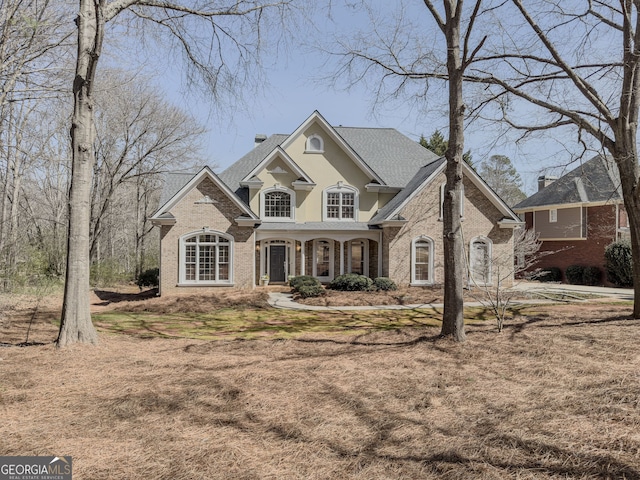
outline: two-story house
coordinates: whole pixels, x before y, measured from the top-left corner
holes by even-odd
[[[176,174],[168,176],[160,207],[151,220],[161,228],[161,295],[223,286],[252,287],[259,284],[260,277],[268,275],[271,283],[284,283],[290,275],[312,275],[327,283],[340,274],[351,272],[373,277],[387,276],[404,285],[432,285],[443,281],[442,203],[445,179],[445,161],[394,129],[333,127],[316,111],[289,135],[258,136],[251,151],[218,176],[206,167],[194,175]],[[513,228],[521,223],[513,211],[465,164],[464,168],[463,235],[468,248],[470,269],[475,281],[492,283],[491,259],[494,254],[513,251]]]
[[[538,177],[538,192],[519,203],[513,208],[526,223],[526,228],[535,230],[542,243],[540,252],[544,253],[532,268],[544,268],[557,267],[564,271],[570,265],[596,266],[604,271],[606,263],[604,253],[606,246],[617,239],[628,237],[628,222],[622,198],[619,174],[613,159],[598,155],[559,178],[546,176]]]

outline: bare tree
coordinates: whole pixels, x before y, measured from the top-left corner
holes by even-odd
[[[103,235],[104,221],[111,209],[116,195],[126,195],[125,188],[129,186],[131,198],[135,190],[135,205],[149,195],[141,190],[145,185],[157,185],[158,177],[165,171],[188,167],[198,160],[196,156],[204,130],[195,120],[177,107],[169,104],[163,99],[161,93],[138,78],[136,82],[129,81],[124,74],[112,71],[105,73],[96,94],[96,124],[97,128],[96,149],[96,163],[93,177],[90,256],[93,262],[100,257],[98,246]],[[145,218],[135,222],[126,219],[136,229],[138,224],[149,225]],[[139,177],[156,177],[150,184]]]
[[[106,25],[117,17],[129,14],[142,21],[149,22],[169,35],[181,49],[196,78],[201,79],[214,97],[237,90],[239,80],[253,80],[251,73],[260,62],[258,53],[263,42],[262,29],[272,13],[279,18],[288,10],[291,0],[260,1],[256,0],[207,1],[191,5],[153,0],[80,0],[77,21],[78,44],[76,70],[73,87],[74,107],[71,129],[72,157],[72,176],[69,197],[69,222],[67,266],[63,308],[57,346],[62,347],[73,342],[97,343],[97,334],[92,324],[89,307],[90,209],[92,178],[95,160],[94,94],[98,63],[102,52]]]
[[[613,2],[590,0],[567,2],[556,0],[541,0],[524,4],[523,0],[510,0],[495,11],[494,25],[502,29],[503,35],[490,45],[491,53],[481,58],[467,74],[466,80],[487,85],[486,99],[498,105],[497,119],[527,133],[568,127],[577,131],[578,140],[586,151],[589,147],[589,138],[593,139],[600,149],[609,153],[618,167],[624,202],[629,220],[633,256],[640,259],[640,169],[637,150],[638,112],[640,104],[640,0],[620,0]],[[633,278],[635,291],[633,318],[640,318],[640,262],[634,262]]]
[[[391,97],[395,99],[407,95],[411,85],[418,85],[418,90],[409,94],[415,99],[429,98],[428,89],[432,80],[447,81],[449,131],[445,156],[447,160],[443,224],[445,276],[444,287],[444,310],[441,334],[463,342],[465,338],[463,316],[463,294],[466,266],[460,219],[460,207],[462,184],[462,166],[464,151],[464,123],[466,115],[463,94],[463,82],[465,73],[482,47],[485,38],[474,35],[475,22],[483,13],[483,0],[472,1],[470,7],[464,7],[464,0],[445,0],[441,2],[423,0],[439,34],[437,42],[415,37],[415,27],[410,20],[401,16],[390,30],[379,29],[374,20],[373,35],[369,32],[349,41],[341,43],[342,68],[337,73],[336,78],[346,74],[352,82],[370,81],[373,72],[381,81],[374,87],[376,101],[382,102]],[[434,45],[427,48],[423,45]]]

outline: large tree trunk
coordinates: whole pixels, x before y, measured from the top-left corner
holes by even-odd
[[[462,1],[450,0],[444,2],[448,19],[446,23],[447,61],[449,96],[449,137],[448,148],[445,155],[447,161],[445,194],[443,212],[444,267],[445,272],[444,291],[444,310],[441,336],[450,336],[457,341],[465,341],[463,310],[463,290],[465,274],[465,258],[460,215],[462,184],[462,167],[464,143],[464,105],[462,95],[463,68],[460,56],[460,12],[462,8]]]
[[[640,168],[638,160],[635,129],[629,128],[620,128],[616,133],[615,149],[612,153],[619,170],[624,203],[628,218],[630,232],[633,263],[632,273],[634,286],[634,295],[633,318],[640,318],[640,261],[636,260],[640,258]]]
[[[93,167],[95,160],[94,144],[95,132],[92,94],[96,68],[101,49],[104,30],[104,22],[101,11],[102,5],[100,1],[80,0],[79,14],[77,19],[78,33],[78,53],[75,78],[73,87],[74,99],[74,107],[71,130],[72,154],[72,175],[69,196],[69,217],[66,279],[62,314],[57,346],[62,347],[68,344],[77,342],[97,344],[97,333],[91,321],[90,308],[90,267],[89,244],[91,193]]]

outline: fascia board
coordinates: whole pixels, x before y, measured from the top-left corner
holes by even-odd
[[[593,207],[609,205],[619,205],[623,204],[622,200],[612,200],[608,201],[588,202],[578,202],[570,203],[554,204],[544,205],[532,207],[528,207],[514,208],[514,212],[519,213],[523,213],[539,211],[543,211],[553,209],[561,209],[581,207]]]

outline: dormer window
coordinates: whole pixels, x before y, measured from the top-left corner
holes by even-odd
[[[324,153],[324,143],[322,137],[314,134],[307,138],[306,145],[305,153]]]
[[[324,191],[323,200],[323,220],[328,221],[356,221],[358,210],[358,191],[354,187],[343,185],[341,181],[336,185],[328,188]]]
[[[279,186],[273,188],[262,192],[261,195],[260,215],[263,220],[270,221],[294,221],[295,217],[295,192],[285,187]]]

